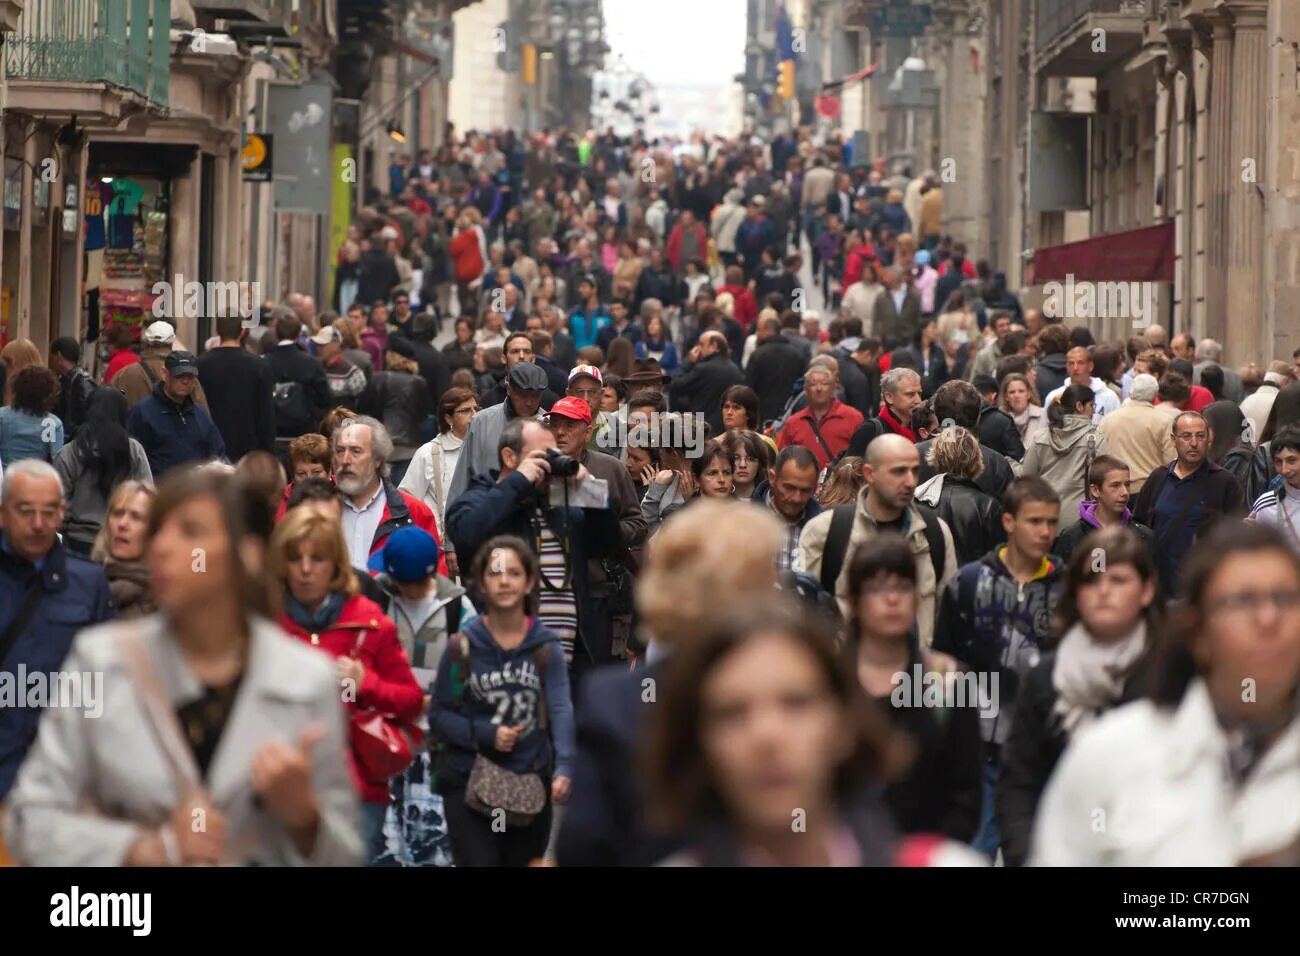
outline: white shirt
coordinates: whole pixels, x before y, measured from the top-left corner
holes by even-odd
[[[1100,379],[1094,376],[1091,380],[1090,385],[1094,395],[1094,404],[1093,425],[1097,425],[1105,414],[1118,410],[1120,406],[1119,400],[1111,389]],[[1044,400],[1042,407],[1046,408],[1060,396],[1071,383],[1067,378],[1066,383],[1049,393]]]
[[[373,541],[381,521],[386,502],[385,490],[382,479],[378,488],[366,504],[360,508],[354,505],[350,498],[343,497],[342,526],[352,566],[364,568],[368,562]]]

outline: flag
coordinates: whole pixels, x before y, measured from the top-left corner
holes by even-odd
[[[777,9],[776,28],[776,47],[779,61],[783,62],[793,60],[795,55],[793,47],[793,27],[784,4],[780,4]]]

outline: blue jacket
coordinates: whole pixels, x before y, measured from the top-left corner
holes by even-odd
[[[482,618],[476,618],[463,630],[469,644],[469,672],[457,707],[452,685],[452,654],[450,650],[441,657],[434,684],[428,717],[431,734],[448,747],[446,769],[454,775],[467,778],[479,751],[500,767],[516,773],[537,772],[548,780],[553,776],[571,777],[575,750],[573,712],[566,660],[558,637],[534,618],[521,645],[506,651],[494,639]],[[510,752],[496,751],[495,734],[500,724],[525,724],[525,729]],[[544,702],[548,725],[543,729],[539,711]],[[538,659],[544,660],[544,673],[539,674]]]
[[[52,413],[40,416],[8,406],[0,409],[0,462],[6,465],[25,459],[35,459],[52,463],[64,444],[64,427],[62,421]]]
[[[139,441],[145,450],[155,482],[169,469],[187,462],[226,458],[226,449],[220,433],[209,414],[189,397],[179,406],[165,395],[163,383],[158,382],[150,396],[135,405],[128,414],[127,426],[129,435]]]
[[[29,676],[39,673],[47,677],[59,670],[74,638],[82,628],[114,618],[108,581],[101,566],[68,553],[57,541],[38,571],[30,562],[7,550],[7,541],[0,536],[0,633],[4,632],[23,607],[32,580],[45,594],[0,665],[0,680],[10,684],[7,688],[0,684],[0,801],[7,794],[37,731],[41,708],[23,706],[34,684],[29,680],[19,685],[17,674],[21,665]],[[83,695],[81,702],[86,712],[92,712],[97,700]],[[82,683],[82,695],[96,691],[92,681]],[[7,695],[14,692],[19,696],[11,701]]]
[[[596,344],[599,331],[612,323],[612,319],[607,306],[600,304],[593,309],[583,306],[576,308],[569,317],[569,328],[575,351]]]
[[[635,351],[635,346],[643,340],[643,328],[638,321],[629,321],[620,331],[611,324],[600,328],[596,338],[596,343],[604,352],[608,353],[610,344],[618,337],[626,338],[633,342]]]
[[[514,535],[535,546],[531,515],[536,488],[517,471],[498,483],[498,471],[474,474],[467,489],[453,500],[447,511],[445,522],[447,533],[466,567],[483,544],[496,535]],[[545,505],[544,512],[547,524],[557,536],[568,541],[578,616],[578,639],[575,654],[579,646],[590,655],[584,622],[596,620],[589,580],[589,559],[607,557],[616,553],[620,538],[617,512],[611,508],[595,509],[552,507]]]

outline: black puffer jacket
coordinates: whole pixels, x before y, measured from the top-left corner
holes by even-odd
[[[978,427],[978,436],[981,444],[1017,461],[1023,461],[1025,449],[1018,429],[1013,418],[1005,412],[984,401],[979,414]]]
[[[431,410],[428,388],[424,378],[408,372],[384,371],[374,374],[358,402],[358,411],[380,420],[390,433],[394,446],[392,461],[409,460],[421,445],[421,427]]]
[[[941,490],[935,495],[935,486],[927,483],[917,488],[915,499],[918,505],[934,512],[950,526],[956,550],[958,566],[977,560],[1007,541],[1001,520],[1003,510],[999,501],[968,479],[946,474],[942,477]]]
[[[1245,490],[1245,502],[1247,509],[1252,508],[1255,502],[1268,488],[1276,473],[1271,454],[1271,441],[1260,444],[1255,450],[1244,477],[1240,476]]]

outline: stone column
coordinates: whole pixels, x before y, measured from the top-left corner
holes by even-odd
[[[1272,359],[1264,355],[1263,328],[1265,321],[1263,251],[1264,209],[1262,185],[1271,162],[1266,159],[1267,73],[1267,3],[1250,2],[1229,4],[1235,27],[1232,58],[1230,163],[1228,167],[1228,253],[1227,302],[1221,320],[1232,336],[1222,338],[1229,364]]]
[[[1300,40],[1300,5],[1292,3],[1272,4],[1267,36],[1276,38],[1269,66],[1269,111],[1267,127],[1267,153],[1272,160],[1266,173],[1265,252],[1265,311],[1271,336],[1264,339],[1265,358],[1283,357],[1288,359],[1300,334],[1300,93],[1295,80],[1300,64],[1296,45]]]
[[[1232,28],[1229,20],[1219,14],[1210,19],[1212,34],[1210,49],[1211,64],[1208,137],[1209,145],[1206,167],[1207,179],[1205,282],[1205,325],[1200,337],[1212,337],[1224,343],[1226,326],[1227,278],[1230,241],[1228,231],[1228,199],[1234,172],[1231,119],[1233,79],[1232,72],[1233,51]]]

